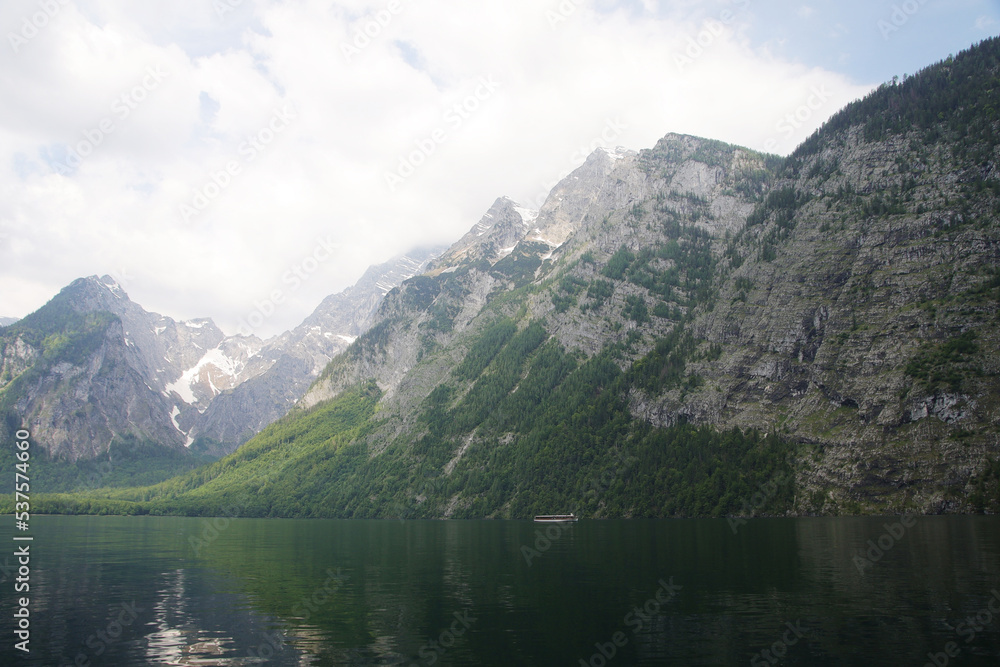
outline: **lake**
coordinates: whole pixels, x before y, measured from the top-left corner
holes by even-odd
[[[512,521],[434,521],[224,520],[156,517],[44,517],[32,517],[31,543],[8,541],[3,582],[0,661],[3,665],[593,665],[997,665],[1000,661],[1000,590],[1000,517],[929,517],[758,519],[736,524],[726,520],[582,521],[567,528]],[[13,550],[30,543],[30,653],[15,650]],[[6,536],[13,533],[13,520],[5,517]]]

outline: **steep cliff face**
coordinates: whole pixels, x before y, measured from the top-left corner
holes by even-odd
[[[73,461],[106,452],[113,440],[128,436],[181,451],[185,439],[170,419],[173,404],[163,391],[169,356],[183,357],[177,346],[178,339],[187,337],[186,332],[172,331],[171,343],[152,342],[156,333],[143,330],[149,318],[159,320],[130,303],[114,282],[95,278],[76,281],[40,310],[1,332],[4,359],[0,400],[5,411],[14,413],[38,438],[40,449],[57,458]],[[206,344],[213,338],[212,330],[192,335]],[[135,341],[151,342],[149,349],[141,350]]]
[[[511,200],[499,199],[481,221],[434,263],[430,272],[406,282],[388,296],[378,312],[374,328],[331,364],[303,399],[302,407],[310,407],[360,382],[373,378],[390,397],[411,370],[434,352],[444,355],[443,372],[463,357],[463,340],[471,339],[500,314],[506,314],[516,303],[528,318],[548,319],[548,331],[567,347],[593,354],[626,338],[636,328],[652,337],[673,327],[669,318],[635,320],[621,315],[629,300],[640,299],[651,313],[656,307],[656,295],[617,276],[607,281],[602,271],[616,252],[641,253],[679,239],[682,219],[701,241],[700,253],[710,262],[712,239],[741,228],[777,158],[717,142],[672,133],[647,152],[599,149],[552,190],[538,213],[526,213]],[[657,265],[651,271],[676,267],[673,258],[646,258]],[[672,300],[677,317],[688,308]],[[646,220],[650,213],[670,222]]]
[[[589,217],[602,217],[609,202],[638,195],[626,193],[623,186],[633,165],[620,163],[626,154],[601,149],[592,154],[585,163],[554,188],[539,211],[529,210],[506,198],[499,198],[478,223],[432,264],[428,273],[407,281],[388,295],[376,314],[375,325],[327,368],[303,399],[301,406],[307,408],[336,396],[345,388],[373,378],[391,396],[410,371],[427,357],[446,352],[438,371],[445,373],[450,362],[460,361],[461,351],[446,353],[454,341],[471,337],[492,316],[484,312],[501,294],[523,286],[550,272],[561,253],[560,248]]]
[[[140,404],[152,421],[168,428],[148,428],[148,424],[131,428],[127,419],[97,438],[92,428],[60,427],[63,436],[52,436],[56,451],[72,460],[89,457],[108,448],[111,438],[108,434],[121,435],[129,434],[171,447],[190,443],[185,426],[198,416],[219,392],[233,387],[261,370],[254,362],[263,344],[257,337],[227,337],[209,318],[181,322],[147,311],[132,301],[111,277],[93,277],[76,280],[41,310],[0,332],[6,344],[3,363],[11,365],[10,373],[2,375],[8,381],[30,368],[30,364],[19,364],[18,360],[27,357],[44,360],[52,341],[73,335],[76,321],[69,312],[85,318],[91,315],[108,314],[118,323],[107,332],[108,340],[122,348],[116,368],[136,379],[140,388],[129,401],[136,410]],[[79,395],[80,409],[101,424],[124,403],[107,404],[85,392]],[[66,416],[55,408],[47,423],[51,426]],[[78,356],[78,366],[100,364],[97,360]],[[37,387],[32,393],[32,400],[45,397],[46,388]],[[42,443],[50,440],[47,427],[40,424]],[[0,385],[0,389],[13,401],[16,391]],[[26,395],[16,398],[20,409],[26,409]],[[37,339],[35,346],[25,345],[28,338]]]
[[[918,127],[866,139],[870,116],[859,115],[855,123],[819,136],[814,150],[801,150],[788,161],[767,204],[734,243],[735,253],[748,258],[721,290],[716,308],[695,323],[699,334],[722,347],[721,359],[700,371],[717,393],[709,399],[664,397],[643,404],[639,411],[653,419],[685,410],[713,423],[746,427],[764,423],[811,447],[800,463],[801,511],[828,511],[846,507],[874,510],[915,505],[930,512],[964,507],[988,461],[1000,451],[1000,402],[997,268],[1000,263],[1000,185],[995,170],[997,129],[970,143],[938,122],[933,135]],[[919,78],[881,94],[903,97],[920,93]]]
[[[520,207],[507,197],[498,199],[477,224],[464,236],[444,252],[430,267],[432,274],[464,264],[472,264],[480,260],[485,260],[491,264],[507,256],[525,236],[531,223],[537,218],[538,212]]]

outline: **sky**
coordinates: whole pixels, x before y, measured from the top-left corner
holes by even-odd
[[[707,137],[785,155],[841,107],[893,77],[916,71],[1000,32],[1000,3],[995,0],[845,0],[786,2],[755,0],[150,0],[4,0],[0,10],[0,316],[24,317],[78,277],[111,274],[141,306],[177,319],[211,317],[226,333],[251,332],[264,338],[298,325],[324,298],[354,283],[367,267],[419,246],[450,244],[467,231],[500,195],[537,209],[550,188],[599,147],[650,148],[669,131]]]

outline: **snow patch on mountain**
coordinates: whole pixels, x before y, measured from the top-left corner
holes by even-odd
[[[539,211],[534,209],[530,209],[518,206],[515,206],[514,209],[521,217],[525,225],[527,225],[534,221],[539,216]]]
[[[628,155],[630,151],[622,147],[611,148],[609,147],[603,147],[599,149],[605,153],[612,159],[616,161],[622,159]]]
[[[549,246],[553,249],[559,248],[562,244],[549,240],[543,236],[542,230],[536,228],[532,232],[532,236],[527,240],[543,243]]]
[[[232,385],[238,378],[242,365],[225,354],[220,348],[216,347],[206,352],[204,356],[192,367],[185,371],[180,378],[166,387],[167,392],[174,392],[186,403],[190,405],[198,403],[194,390],[196,385],[201,382],[207,382],[213,397],[221,392],[217,385],[216,380],[226,379],[225,383],[219,382],[219,384]],[[217,376],[212,378],[214,370]]]
[[[174,406],[170,414],[171,421],[176,429],[183,434],[185,433],[181,428],[177,420],[178,415],[179,417],[180,411],[177,406]]]
[[[124,290],[117,281],[109,276],[106,275],[98,279],[98,283],[109,290],[114,296],[120,299],[126,296]]]

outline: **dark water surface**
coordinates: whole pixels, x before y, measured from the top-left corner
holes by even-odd
[[[0,665],[581,665],[925,665],[1000,665],[1000,612],[1000,539],[1000,517],[916,517],[909,528],[894,518],[762,519],[733,528],[726,520],[646,521],[582,521],[568,530],[548,526],[551,538],[538,539],[547,527],[525,522],[219,520],[215,529],[204,519],[145,517],[33,517],[31,526],[30,655],[14,649],[15,587],[13,521],[2,521],[5,565],[0,624]]]

